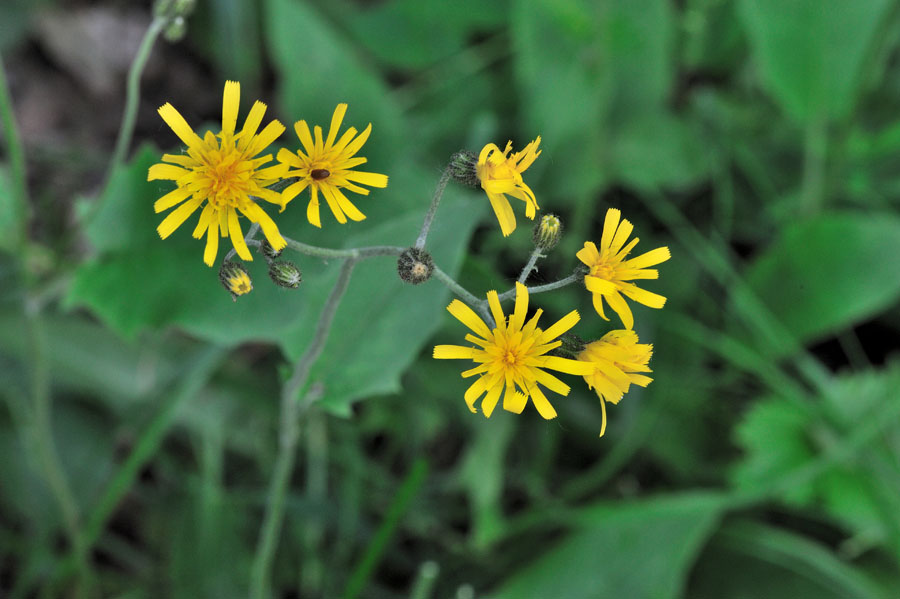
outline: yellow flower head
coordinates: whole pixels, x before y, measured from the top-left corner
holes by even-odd
[[[583,362],[545,354],[561,345],[557,338],[571,328],[580,318],[577,311],[572,311],[545,331],[536,326],[542,310],[538,310],[531,320],[525,321],[528,305],[528,290],[522,283],[516,283],[516,300],[513,314],[507,319],[502,311],[497,292],[491,290],[487,295],[489,306],[497,325],[492,331],[473,310],[459,300],[454,300],[446,309],[476,334],[466,334],[465,339],[476,346],[439,345],[434,348],[434,359],[471,359],[478,365],[462,373],[463,377],[479,376],[465,393],[464,398],[473,414],[475,401],[486,392],[481,404],[485,417],[490,417],[504,388],[503,409],[520,414],[530,397],[538,411],[546,420],[558,415],[539,386],[543,385],[560,395],[568,395],[570,387],[543,369],[550,369],[575,375],[586,375],[593,372],[593,366]]]
[[[311,189],[311,199],[307,208],[307,220],[316,227],[321,227],[319,206],[320,191],[338,222],[342,224],[347,222],[347,217],[357,222],[366,218],[344,194],[341,190],[346,189],[358,194],[368,195],[370,190],[360,185],[384,188],[388,183],[388,177],[382,174],[352,170],[368,161],[364,157],[354,157],[368,139],[372,128],[371,122],[359,136],[352,126],[337,139],[338,132],[347,109],[347,104],[341,102],[335,109],[328,134],[324,141],[321,127],[314,126],[314,139],[305,120],[296,121],[294,129],[303,147],[294,152],[282,148],[276,158],[289,169],[288,177],[300,177],[299,181],[289,186],[283,191],[281,201],[283,210],[287,203],[308,187]]]
[[[265,188],[282,178],[287,169],[283,164],[261,168],[273,158],[270,154],[258,157],[285,129],[279,121],[273,121],[257,133],[267,106],[259,101],[254,103],[240,132],[235,132],[240,98],[240,83],[228,80],[224,87],[222,129],[218,135],[208,130],[201,139],[173,106],[167,102],[157,111],[187,147],[186,154],[164,154],[161,163],[150,166],[147,181],[162,179],[175,181],[177,188],[155,202],[154,209],[158,213],[178,205],[156,228],[161,238],[166,239],[198,208],[206,202],[192,236],[199,238],[207,234],[204,262],[212,267],[217,254],[219,236],[230,236],[236,252],[243,260],[252,261],[252,256],[245,242],[237,210],[254,223],[259,223],[265,236],[274,249],[284,248],[286,243],[274,222],[253,198],[259,198],[280,205],[280,194]]]
[[[485,145],[479,155],[476,167],[476,176],[482,187],[486,192],[499,223],[504,237],[509,235],[516,229],[516,218],[505,193],[526,202],[526,216],[533,220],[539,207],[532,191],[523,181],[522,174],[541,153],[538,149],[541,138],[539,136],[521,151],[509,156],[513,144],[510,140],[502,153],[494,143]]]
[[[225,261],[221,267],[219,273],[220,281],[226,290],[230,292],[235,302],[238,296],[247,295],[253,288],[251,278],[245,268],[240,263]]]
[[[649,377],[638,373],[651,372],[648,364],[652,354],[652,344],[639,344],[637,334],[631,330],[612,330],[599,340],[588,344],[578,355],[578,360],[590,364],[593,368],[592,372],[584,376],[588,386],[596,392],[601,401],[602,421],[600,436],[604,435],[606,427],[606,415],[605,402],[618,403],[633,383],[645,387],[653,380]]]
[[[631,310],[622,295],[652,308],[662,308],[666,301],[665,297],[639,288],[628,281],[640,279],[658,279],[658,270],[645,268],[664,262],[671,257],[668,247],[660,247],[629,260],[625,259],[638,242],[638,237],[625,244],[634,227],[628,220],[620,220],[620,211],[616,209],[609,209],[606,216],[599,250],[593,242],[586,242],[583,248],[577,252],[577,258],[591,269],[584,279],[586,288],[593,294],[593,304],[598,314],[605,320],[609,320],[604,313],[603,304],[604,298],[618,315],[627,329],[633,329],[633,316]]]

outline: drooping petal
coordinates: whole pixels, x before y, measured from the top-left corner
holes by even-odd
[[[162,239],[166,239],[170,235],[199,207],[204,198],[193,198],[183,203],[170,213],[166,217],[157,227],[157,232]]]

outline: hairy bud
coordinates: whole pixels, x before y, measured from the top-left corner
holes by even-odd
[[[240,263],[227,261],[223,263],[219,271],[219,277],[220,281],[227,291],[232,295],[233,301],[237,301],[237,297],[249,293],[253,288],[251,279],[248,272]]]
[[[432,258],[426,250],[410,247],[401,254],[398,260],[398,273],[401,279],[410,284],[417,285],[426,281],[431,278],[434,268],[434,263]]]
[[[535,226],[533,230],[533,239],[534,245],[542,250],[549,251],[557,246],[561,238],[563,228],[561,221],[556,215],[550,214],[545,214]]]
[[[473,187],[478,187],[479,183],[476,172],[477,160],[477,155],[469,151],[459,151],[452,155],[449,164],[449,171],[452,178],[459,183]]]
[[[298,288],[302,280],[302,274],[299,268],[290,261],[275,261],[270,264],[268,274],[274,283],[282,287],[294,289]]]

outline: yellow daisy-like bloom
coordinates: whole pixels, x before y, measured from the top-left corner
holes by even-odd
[[[207,235],[204,262],[212,267],[217,254],[219,236],[230,236],[237,254],[245,261],[253,260],[245,241],[238,217],[238,210],[252,222],[259,223],[265,236],[274,249],[284,248],[286,244],[275,223],[256,202],[253,197],[280,204],[280,194],[265,188],[280,179],[288,169],[283,165],[260,168],[272,159],[271,153],[257,158],[286,128],[276,120],[268,124],[261,132],[257,133],[267,106],[258,101],[253,105],[240,132],[235,133],[240,97],[240,83],[228,80],[224,87],[222,129],[217,135],[208,130],[202,139],[198,136],[174,107],[169,102],[157,109],[160,115],[187,147],[186,155],[163,154],[162,162],[151,166],[148,173],[148,180],[173,180],[178,187],[155,202],[154,210],[158,213],[178,205],[157,228],[160,238],[165,239],[205,202],[199,221],[193,232],[195,239]]]
[[[508,156],[513,144],[510,140],[502,153],[494,143],[485,145],[479,155],[476,167],[476,177],[487,194],[505,237],[509,235],[516,229],[516,219],[506,193],[526,203],[526,217],[533,220],[539,207],[532,191],[523,181],[522,174],[542,152],[537,150],[541,140],[540,135],[521,151]]]
[[[594,371],[584,377],[588,386],[596,392],[601,401],[602,421],[600,436],[604,435],[607,421],[605,403],[617,404],[629,389],[632,383],[645,387],[651,382],[652,378],[638,373],[651,372],[648,366],[652,353],[652,344],[639,344],[637,334],[632,330],[613,330],[603,336],[600,340],[587,344],[577,357],[580,361],[590,364]]]
[[[645,268],[664,262],[671,257],[668,247],[660,247],[629,260],[625,259],[638,242],[638,237],[625,244],[634,226],[627,220],[620,220],[620,211],[616,209],[609,209],[606,216],[599,250],[593,242],[586,242],[583,248],[577,252],[577,258],[591,269],[584,279],[586,288],[593,294],[593,304],[598,314],[605,320],[609,320],[604,313],[603,304],[604,298],[619,316],[627,329],[633,329],[633,314],[622,295],[652,308],[662,308],[666,301],[665,297],[639,288],[634,284],[626,281],[641,279],[658,279],[658,270]]]
[[[294,152],[282,148],[276,158],[289,169],[286,175],[290,177],[301,177],[299,181],[287,187],[282,194],[282,209],[294,198],[308,187],[311,189],[311,198],[307,208],[307,219],[314,226],[321,227],[319,207],[319,192],[323,195],[330,209],[339,223],[344,224],[347,220],[360,221],[366,218],[340,190],[344,189],[367,196],[370,190],[360,185],[382,188],[388,185],[388,176],[382,174],[352,170],[368,161],[364,157],[354,157],[368,139],[372,128],[371,122],[359,136],[356,129],[351,127],[336,139],[348,105],[342,102],[335,109],[328,134],[324,141],[321,127],[314,126],[314,139],[305,120],[297,121],[293,127],[303,147]]]
[[[587,375],[593,372],[593,366],[584,362],[545,354],[561,345],[557,338],[577,323],[580,318],[577,311],[572,311],[545,331],[536,326],[542,312],[539,308],[529,322],[525,321],[528,305],[528,290],[523,284],[517,283],[514,313],[507,319],[502,311],[496,290],[487,293],[490,308],[497,325],[492,331],[475,312],[461,301],[455,300],[447,307],[448,311],[477,335],[467,334],[465,339],[477,346],[437,345],[432,356],[439,359],[471,359],[479,365],[462,373],[462,377],[479,377],[465,392],[464,398],[471,412],[476,412],[474,404],[485,393],[481,406],[485,417],[490,417],[503,391],[503,409],[521,414],[530,397],[541,416],[548,420],[557,416],[556,412],[538,384],[562,395],[568,395],[570,387],[543,369],[550,369],[576,375]]]

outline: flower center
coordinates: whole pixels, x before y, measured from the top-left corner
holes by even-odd
[[[607,262],[601,262],[591,267],[590,275],[606,280],[614,280],[616,273],[616,268],[611,265]]]
[[[312,179],[317,180],[321,180],[326,178],[330,176],[330,171],[326,169],[320,168],[318,169],[314,169],[310,171],[310,175]]]
[[[202,186],[206,188],[204,194],[216,208],[222,208],[228,206],[236,206],[238,198],[245,196],[250,192],[252,173],[248,168],[248,162],[244,158],[241,152],[235,148],[229,149],[214,148],[206,154],[205,167],[202,173]],[[226,146],[223,139],[223,146]]]

